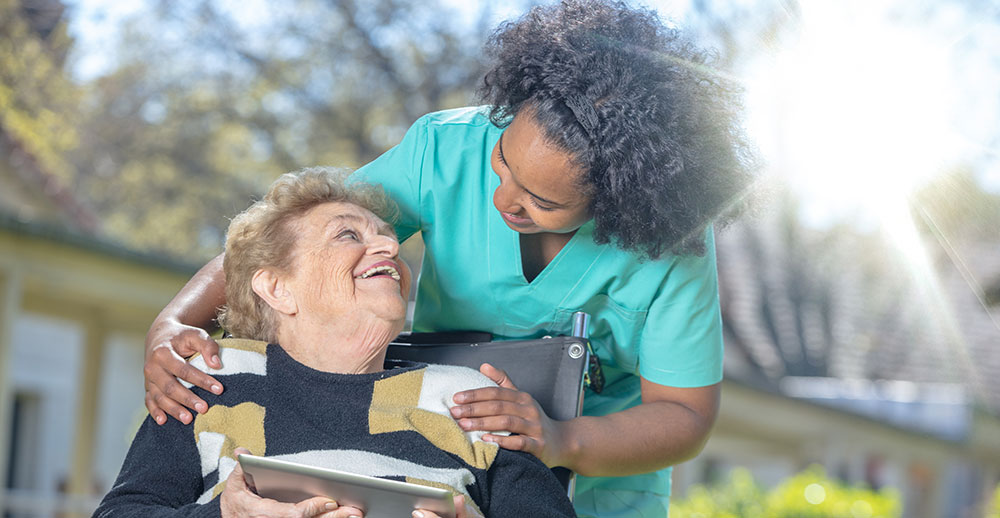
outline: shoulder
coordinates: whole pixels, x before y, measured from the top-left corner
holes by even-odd
[[[668,280],[672,278],[685,277],[703,277],[715,269],[716,262],[713,226],[708,226],[704,233],[705,253],[701,255],[687,254],[682,255],[666,253],[655,259],[651,259],[641,252],[626,250],[614,245],[608,245],[601,247],[601,258],[604,262],[613,264],[622,271],[626,271],[639,276],[643,283],[655,279]]]
[[[425,368],[421,390],[421,399],[438,399],[446,402],[447,406],[453,406],[452,397],[456,392],[480,388],[498,386],[491,379],[474,369],[467,367],[436,364],[430,364]]]
[[[473,126],[492,125],[488,117],[488,106],[471,106],[444,110],[428,113],[419,119],[429,124],[446,125],[464,125]]]
[[[453,365],[430,364],[423,370],[424,374],[420,389],[420,396],[421,406],[433,408],[437,411],[443,411],[456,405],[452,398],[456,392],[486,387],[494,387],[498,385],[477,370]]]
[[[246,373],[265,375],[266,371],[268,343],[262,341],[243,339],[235,339],[230,338],[218,340],[219,354],[223,366],[220,370],[210,369],[201,355],[196,355],[189,359],[190,365],[214,376],[221,376]]]

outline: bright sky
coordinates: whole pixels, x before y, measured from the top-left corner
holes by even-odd
[[[906,196],[933,176],[970,160],[981,152],[974,147],[991,133],[969,104],[960,102],[974,90],[962,84],[956,66],[968,66],[959,42],[966,36],[952,27],[933,27],[924,19],[911,23],[894,14],[895,4],[884,1],[847,1],[837,2],[803,2],[800,28],[786,47],[761,59],[746,77],[751,133],[759,144],[774,173],[783,176],[808,199],[806,220],[828,219],[831,214],[877,220],[905,206]],[[971,84],[998,84],[995,67],[982,66]],[[996,116],[999,112],[995,97],[974,108]]]

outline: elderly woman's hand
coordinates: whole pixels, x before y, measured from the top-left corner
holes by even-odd
[[[459,405],[451,408],[451,413],[464,431],[506,431],[516,435],[507,436],[488,434],[483,439],[493,442],[506,449],[524,451],[534,455],[550,467],[568,465],[570,454],[566,433],[561,422],[549,418],[531,395],[518,390],[503,370],[484,363],[479,370],[500,386],[458,392],[454,396],[454,401]]]
[[[456,511],[456,518],[467,518],[471,516],[475,516],[476,512],[469,506],[465,502],[464,495],[456,495],[454,498],[454,503]],[[421,509],[413,510],[412,518],[440,518],[440,516],[434,512]]]
[[[325,497],[315,497],[293,504],[262,498],[256,494],[246,481],[241,467],[238,462],[226,482],[226,486],[220,497],[221,518],[309,518],[313,517],[332,518],[363,518],[363,512],[353,507],[339,507],[335,501]],[[249,454],[249,450],[238,448],[234,451],[234,459],[242,453]]]

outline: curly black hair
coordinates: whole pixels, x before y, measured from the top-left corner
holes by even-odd
[[[591,211],[595,224],[594,241],[604,244],[612,241],[622,249],[643,252],[654,260],[664,253],[704,255],[704,231],[709,223],[723,224],[730,220],[751,183],[754,155],[740,128],[740,88],[711,68],[712,55],[696,47],[682,32],[666,27],[653,11],[606,0],[564,0],[556,5],[535,7],[520,19],[502,24],[489,39],[485,52],[497,62],[485,76],[479,95],[492,106],[489,119],[499,127],[506,127],[521,110],[531,113],[549,141],[570,154],[583,169],[581,190],[592,194]]]

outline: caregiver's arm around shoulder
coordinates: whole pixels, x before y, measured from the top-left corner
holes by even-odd
[[[223,255],[221,254],[201,268],[160,313],[153,322],[146,336],[144,369],[146,394],[145,401],[150,414],[158,424],[164,424],[170,415],[186,424],[192,421],[191,409],[202,413],[208,410],[206,403],[181,384],[177,378],[217,394],[222,393],[223,387],[218,381],[188,364],[184,359],[199,352],[204,356],[209,367],[218,369],[222,366],[218,356],[218,345],[209,335],[208,330],[214,330],[217,326],[215,321],[217,309],[225,303],[225,276],[223,270]]]

